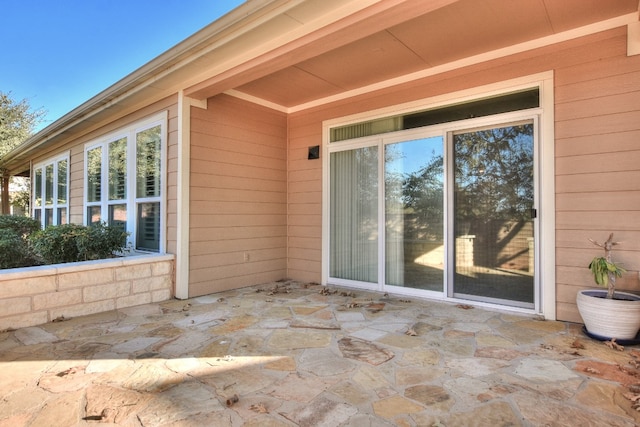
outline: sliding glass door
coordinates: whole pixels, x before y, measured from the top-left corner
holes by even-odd
[[[434,292],[446,297],[487,302],[526,308],[535,308],[536,297],[535,182],[534,178],[536,127],[534,119],[514,121],[504,117],[492,119],[399,131],[342,141],[329,151],[328,202],[328,278],[331,283],[351,285],[379,291],[389,290],[417,295]],[[486,124],[481,127],[469,127],[480,122]]]
[[[506,125],[452,133],[453,210],[451,216],[453,220],[452,234],[454,270],[455,272],[451,295],[461,298],[486,301],[533,308],[534,302],[534,268],[535,264],[534,221],[536,214],[534,207],[534,129],[533,120]]]

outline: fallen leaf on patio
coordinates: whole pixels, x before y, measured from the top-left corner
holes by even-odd
[[[624,346],[622,346],[618,344],[615,342],[616,340],[617,339],[613,338],[609,341],[605,341],[604,344],[608,346],[611,349],[620,351],[624,351]]]
[[[632,402],[633,402],[632,408],[636,410],[636,411],[640,411],[640,401],[639,403],[640,398],[640,394],[628,393],[623,393],[624,397]]]
[[[597,375],[602,373],[596,369],[592,367],[586,367],[584,370],[589,373],[595,374]]]
[[[115,418],[113,409],[108,408],[104,408],[106,409],[103,409],[100,415],[89,415],[85,417],[81,418],[84,420],[89,421],[96,421],[109,422],[108,418]]]
[[[76,373],[78,370],[78,368],[77,367],[73,367],[63,371],[62,371],[56,374],[56,376],[61,377]]]
[[[580,349],[585,349],[585,347],[577,338],[576,341],[575,339],[571,345],[571,348]]]
[[[636,376],[636,377],[640,376],[640,370],[636,369],[632,367],[627,368],[620,365],[618,365],[618,368],[624,373],[631,376]]]
[[[192,305],[188,303],[184,305],[182,309],[184,311],[186,311],[190,309],[191,306]]]
[[[473,309],[474,307],[470,305],[464,304],[459,304],[455,307],[466,310]]]
[[[405,333],[406,335],[411,336],[416,336],[418,335],[415,330],[410,328],[411,329],[408,329]]]
[[[361,306],[357,303],[352,303],[354,302],[346,304],[346,308],[357,308]]]
[[[100,421],[104,418],[103,417],[102,415],[90,415],[82,418],[82,420],[89,421]]]
[[[61,322],[69,320],[69,318],[65,318],[64,316],[60,316],[52,320],[52,322]]]
[[[540,344],[540,347],[546,350],[553,350],[555,349],[554,346],[547,344]]]
[[[640,394],[630,393],[624,393],[623,396],[629,400],[635,402],[639,400],[640,400]]]
[[[405,299],[399,299],[399,302],[404,303],[411,303],[411,300]]]
[[[366,306],[366,309],[374,313],[376,313],[384,309],[385,303],[371,303]]]
[[[260,402],[261,403],[251,405],[249,409],[255,412],[259,413],[268,414],[269,412],[266,407],[264,403]]]
[[[234,395],[227,399],[226,402],[227,407],[231,407],[232,406],[239,401],[239,398],[237,394],[234,394]]]

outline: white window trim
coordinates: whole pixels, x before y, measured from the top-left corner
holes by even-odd
[[[127,220],[126,229],[129,234],[126,244],[135,252],[147,253],[143,250],[135,250],[136,244],[136,226],[138,204],[148,202],[160,202],[160,212],[159,249],[157,253],[162,254],[166,252],[166,240],[167,154],[168,136],[167,131],[168,113],[164,111],[100,137],[85,144],[83,156],[84,165],[83,174],[83,224],[88,224],[87,210],[88,206],[101,206],[101,221],[108,221],[108,206],[114,204],[127,204]],[[160,197],[136,198],[136,134],[156,126],[160,126],[161,146],[160,171]],[[108,166],[108,144],[125,137],[127,138],[127,158],[126,179],[127,197],[122,201],[108,201],[108,174],[103,172]],[[87,172],[88,158],[88,151],[97,147],[102,147],[101,160],[102,164],[101,185],[102,192],[100,202],[88,202],[88,176]]]
[[[462,103],[524,89],[538,87],[540,92],[539,117],[538,163],[534,166],[539,174],[537,179],[539,224],[536,233],[540,243],[536,259],[536,272],[540,285],[535,311],[485,303],[476,304],[501,309],[539,314],[550,320],[556,320],[555,231],[555,218],[554,109],[553,70],[501,82],[450,93],[434,97],[360,113],[323,122],[323,154],[322,231],[322,260],[321,283],[327,285],[329,280],[329,240],[330,236],[329,223],[330,214],[329,197],[329,158],[332,151],[366,144],[365,140],[388,138],[393,135],[376,135],[355,140],[331,143],[330,138],[331,128],[415,112],[458,103]],[[442,128],[458,128],[462,123],[443,123]],[[455,301],[440,292],[436,299]],[[490,115],[486,120],[492,120]]]
[[[53,223],[48,225],[59,225],[58,222],[57,210],[60,208],[66,208],[65,223],[69,223],[69,215],[70,179],[70,153],[67,151],[57,156],[52,157],[33,165],[31,174],[32,178],[31,187],[31,215],[35,218],[35,210],[42,210],[40,219],[42,228],[45,228],[46,212],[46,204],[44,194],[46,190],[46,167],[53,164],[53,193],[52,195],[53,203],[49,208],[53,209]],[[66,181],[67,185],[66,203],[62,204],[58,203],[58,171],[57,164],[65,159],[67,162]],[[42,169],[41,184],[42,196],[41,206],[36,207],[35,202],[36,190],[36,182],[35,177],[37,169]]]

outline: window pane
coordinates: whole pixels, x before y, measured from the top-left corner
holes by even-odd
[[[137,154],[136,163],[137,184],[136,198],[156,197],[160,196],[160,177],[161,155],[161,127],[157,126],[140,132],[136,135]]]
[[[53,191],[54,185],[53,180],[53,173],[54,169],[52,164],[46,166],[45,171],[45,205],[49,205],[53,204]]]
[[[116,227],[122,230],[122,231],[126,231],[127,211],[126,204],[120,204],[116,205],[109,205],[109,220],[108,222],[110,226]]]
[[[102,147],[97,147],[87,152],[87,201],[92,202],[101,201],[101,161]]]
[[[377,283],[378,279],[378,154],[377,147],[369,147],[354,150],[332,153],[330,159],[330,171],[331,175],[330,200],[331,211],[330,216],[330,277]]]
[[[67,204],[67,160],[63,160],[58,162],[57,167],[58,165],[57,178],[57,192],[58,192],[57,196],[59,204]]]
[[[535,299],[533,238],[535,234],[531,210],[534,205],[534,129],[532,121],[497,127],[453,134],[454,184],[454,243],[455,263],[454,296],[463,295],[470,299],[502,299],[519,306],[533,308]]]
[[[101,210],[100,206],[91,206],[87,207],[87,225],[93,225],[99,223],[101,220]]]
[[[55,224],[53,222],[53,209],[49,208],[45,209],[45,227]]]
[[[40,208],[34,210],[34,219],[41,222],[42,220],[42,209]]]
[[[444,249],[443,223],[444,219],[444,183],[443,138],[439,136],[425,139],[412,140],[386,145],[385,151],[385,238],[386,284],[391,285],[439,291],[443,291]]]
[[[125,138],[109,143],[109,200],[122,200],[126,198],[126,157],[127,139]]]
[[[34,206],[41,206],[42,204],[42,168],[38,168],[35,172],[34,191]]]
[[[138,205],[137,232],[136,249],[152,251],[156,252],[159,251],[160,235],[160,203],[157,202],[153,203],[142,203]]]
[[[57,221],[58,221],[57,224],[59,225],[68,223],[67,222],[67,208],[58,208]]]

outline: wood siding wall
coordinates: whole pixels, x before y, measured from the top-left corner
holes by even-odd
[[[640,290],[638,275],[640,268],[640,101],[640,56],[626,57],[626,27],[624,27],[464,68],[294,114],[289,119],[288,183],[289,215],[288,221],[289,277],[299,280],[319,281],[321,277],[321,223],[322,177],[320,160],[307,160],[307,147],[322,144],[322,122],[331,119],[551,70],[555,72],[556,194],[557,319],[581,322],[575,306],[575,295],[579,289],[593,287],[586,267],[592,257],[600,253],[587,239],[605,240],[611,231],[621,243],[615,255],[617,260],[624,262],[629,272],[619,283],[621,289]]]
[[[287,187],[286,164],[287,118],[284,114],[224,95],[208,99],[208,110],[192,108],[190,222],[190,279],[189,296],[196,296],[285,278],[287,273]]]

